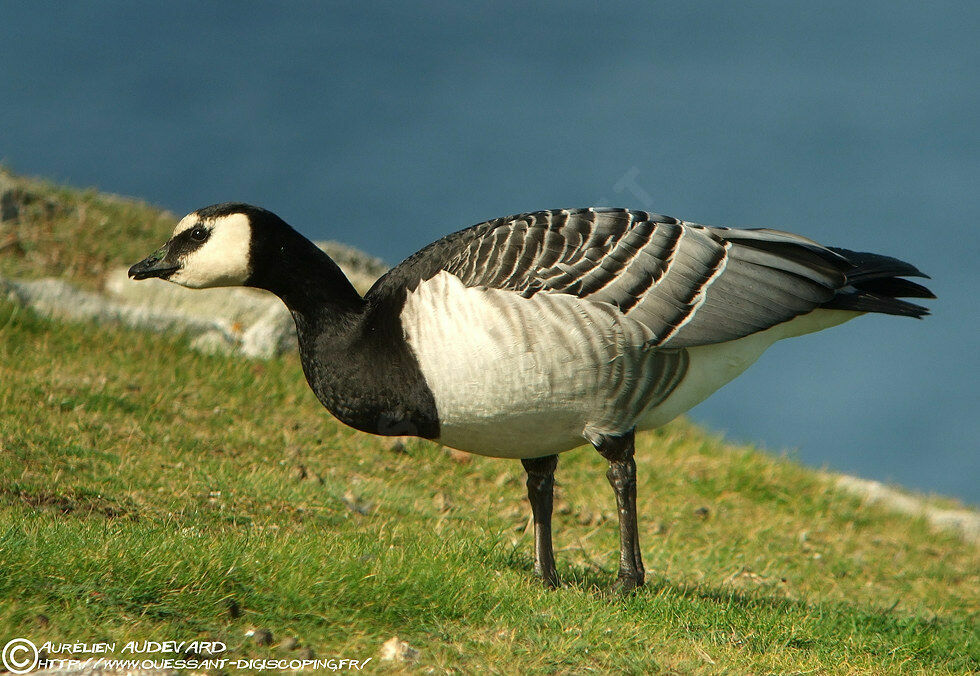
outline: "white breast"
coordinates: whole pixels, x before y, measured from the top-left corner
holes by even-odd
[[[632,415],[622,409],[643,404],[635,384],[652,380],[655,363],[641,347],[650,337],[649,331],[608,304],[586,302],[566,294],[538,294],[529,299],[505,290],[465,287],[455,276],[442,272],[408,295],[401,317],[407,339],[417,356],[423,374],[435,398],[441,426],[441,443],[464,450],[501,457],[533,457],[581,446],[586,425],[602,431],[626,431],[632,424]]]

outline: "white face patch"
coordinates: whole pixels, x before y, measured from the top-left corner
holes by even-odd
[[[172,239],[196,227],[202,227],[210,232],[206,241],[184,253],[177,251],[176,262],[181,266],[167,280],[190,288],[201,288],[243,285],[250,275],[250,259],[251,223],[245,214],[237,213],[201,221],[195,212],[181,219],[175,228]]]

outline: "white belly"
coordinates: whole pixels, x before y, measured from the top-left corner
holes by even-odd
[[[692,408],[739,375],[760,357],[767,348],[780,339],[799,336],[841,324],[862,314],[854,311],[818,309],[812,312],[766,330],[729,342],[687,348],[690,358],[690,365],[684,379],[671,394],[659,405],[644,412],[637,424],[638,429],[652,429],[663,425]]]
[[[458,449],[498,457],[527,458],[562,452],[583,445],[585,428],[609,434],[623,433],[635,426],[646,428],[658,426],[681,414],[743,371],[774,341],[791,333],[786,329],[792,322],[727,344],[687,349],[690,362],[681,382],[674,381],[661,353],[641,347],[651,336],[650,330],[606,304],[584,302],[570,294],[538,294],[528,299],[506,290],[464,287],[457,278],[443,271],[408,295],[401,317],[406,335],[434,397],[440,420],[440,443]]]

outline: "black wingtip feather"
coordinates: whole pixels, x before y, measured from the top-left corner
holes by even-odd
[[[895,298],[865,292],[839,294],[822,306],[823,308],[849,310],[861,312],[869,312],[911,317],[920,319],[930,314],[930,310],[922,306]]]

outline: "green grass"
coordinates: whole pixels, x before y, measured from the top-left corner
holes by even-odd
[[[161,245],[169,236],[175,222],[174,216],[140,201],[101,193],[93,189],[81,190],[55,185],[45,181],[15,176],[0,166],[0,176],[14,185],[13,196],[19,207],[18,218],[0,222],[0,276],[31,278],[51,276],[65,277],[84,287],[97,288],[107,270],[114,266],[131,265]]]
[[[532,580],[531,537],[520,463],[474,457],[463,463],[433,444],[414,440],[403,453],[338,424],[315,402],[294,355],[260,363],[195,353],[182,338],[45,320],[0,301],[0,644],[15,636],[53,642],[194,639],[224,641],[230,657],[294,657],[308,647],[319,657],[374,658],[366,671],[396,668],[377,661],[380,644],[396,634],[420,650],[419,662],[401,667],[408,671],[747,673],[971,673],[980,669],[980,558],[977,548],[915,520],[861,504],[815,471],[745,446],[733,446],[683,421],[638,439],[639,507],[648,585],[631,599],[609,598],[618,552],[614,501],[598,454],[582,449],[561,456],[554,528],[563,588],[549,593]],[[135,262],[166,239],[174,218],[138,202],[16,178],[22,204],[18,219],[0,224],[0,276],[61,276],[96,289],[106,268]],[[271,630],[274,644],[260,647],[245,634],[256,627]],[[281,641],[295,635],[302,649],[288,650]]]
[[[0,639],[20,635],[55,641],[139,640],[187,637],[225,641],[232,657],[295,655],[277,643],[292,635],[321,657],[377,658],[381,643],[396,634],[422,652],[413,670],[563,671],[968,673],[980,667],[977,622],[980,561],[974,547],[913,520],[868,507],[834,489],[817,473],[746,447],[732,447],[682,421],[640,438],[638,451],[641,536],[650,584],[634,597],[623,600],[606,596],[616,571],[617,539],[613,499],[598,455],[582,448],[560,458],[555,540],[564,588],[548,593],[531,578],[531,544],[521,468],[517,462],[478,458],[462,463],[431,443],[410,441],[405,454],[335,423],[310,394],[294,356],[258,363],[194,353],[181,338],[55,322],[0,304]],[[252,627],[272,630],[273,646],[255,646],[244,634]]]

